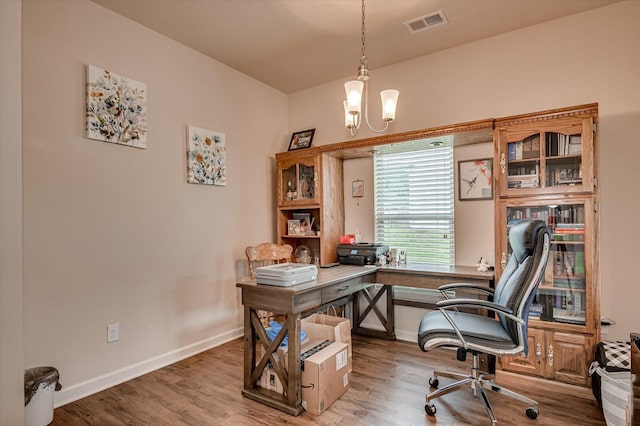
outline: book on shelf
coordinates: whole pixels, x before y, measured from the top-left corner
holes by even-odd
[[[525,138],[522,142],[523,146],[522,151],[522,159],[527,159],[538,158],[540,155],[540,138],[539,134],[538,134]]]
[[[541,317],[543,310],[543,305],[539,303],[535,303],[531,305],[529,312],[529,318],[535,318],[539,319]]]
[[[567,135],[559,133],[551,132],[546,134],[546,153],[547,157],[582,154],[582,138],[580,134],[574,135]]]
[[[576,251],[575,253],[574,266],[574,273],[577,275],[584,275],[585,273],[585,255],[584,251]]]
[[[553,317],[554,321],[572,324],[585,325],[585,319],[584,312],[579,312],[574,310],[558,308],[554,308]]]
[[[508,160],[511,161],[516,160],[516,143],[514,142],[512,143],[508,143],[507,148]]]
[[[552,240],[557,242],[560,241],[564,241],[568,242],[572,241],[579,242],[583,242],[585,236],[584,232],[580,233],[553,233],[552,236]]]
[[[565,279],[554,276],[553,286],[557,288],[578,289],[585,289],[585,278],[569,278]]]
[[[515,143],[516,147],[515,149],[516,151],[516,160],[519,160],[523,158],[523,142],[521,141]]]
[[[557,156],[558,154],[558,138],[559,134],[551,132],[546,134],[546,155],[547,157],[552,156]]]
[[[584,234],[586,229],[582,228],[568,228],[570,227],[562,228],[556,227],[554,231],[557,234]]]
[[[582,139],[581,135],[571,135],[570,137],[569,135],[568,152],[566,152],[570,155],[574,155],[581,154],[582,152]]]

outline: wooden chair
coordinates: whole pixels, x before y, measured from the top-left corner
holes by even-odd
[[[291,261],[293,248],[290,244],[262,243],[256,246],[250,246],[245,249],[245,253],[248,259],[249,275],[251,279],[255,279],[255,268],[259,266],[266,266],[272,264],[285,263]],[[262,323],[266,327],[271,319],[279,320],[279,316],[275,316],[273,312],[259,310],[258,315]]]
[[[255,279],[255,270],[256,266],[265,266],[279,263],[290,262],[293,250],[292,246],[288,244],[263,243],[256,246],[249,246],[244,250],[248,260],[250,279]]]

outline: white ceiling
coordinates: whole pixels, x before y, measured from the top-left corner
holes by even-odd
[[[339,79],[352,79],[355,75],[361,54],[361,4],[359,0],[93,0],[93,1],[173,39],[285,93],[289,93]],[[620,0],[366,0],[366,51],[372,76],[378,68],[517,29],[614,3]],[[441,9],[450,23],[410,35],[403,22],[434,12]]]

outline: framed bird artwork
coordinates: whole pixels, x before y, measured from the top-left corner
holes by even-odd
[[[474,200],[489,200],[493,198],[492,158],[458,161],[458,181],[459,201]]]

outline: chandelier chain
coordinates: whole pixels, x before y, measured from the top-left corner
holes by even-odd
[[[365,37],[365,4],[364,0],[362,2],[362,24],[361,28],[362,46],[362,51],[361,62],[362,64],[366,64],[367,60],[366,56]]]

